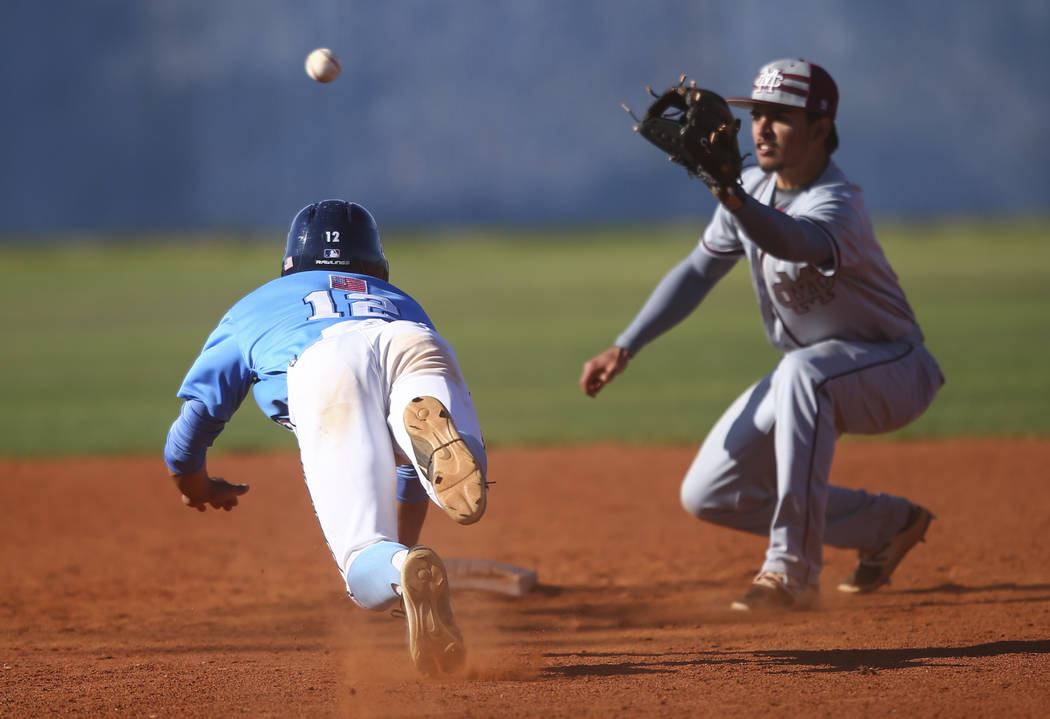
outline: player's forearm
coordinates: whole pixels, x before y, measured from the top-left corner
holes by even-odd
[[[644,346],[679,323],[694,311],[715,284],[732,268],[736,260],[716,258],[698,248],[678,264],[661,280],[630,325],[615,341],[615,346],[625,349],[633,356]]]
[[[833,254],[831,238],[813,222],[796,218],[759,202],[741,191],[738,196],[742,198],[741,205],[732,212],[752,241],[770,255],[783,260],[821,265],[831,261]]]
[[[211,417],[202,403],[195,400],[188,400],[182,406],[179,416],[172,425],[168,434],[164,452],[165,461],[173,474],[182,475],[191,475],[204,467],[207,450],[225,427],[225,422]]]

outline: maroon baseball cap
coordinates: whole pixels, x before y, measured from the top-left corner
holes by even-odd
[[[834,121],[838,103],[837,86],[829,74],[819,65],[800,59],[783,59],[771,62],[761,68],[755,79],[750,97],[729,97],[726,102],[736,107],[749,108],[766,105],[796,108],[825,115]]]

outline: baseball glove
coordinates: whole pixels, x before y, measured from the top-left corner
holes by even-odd
[[[686,85],[686,75],[682,75],[678,83],[658,95],[650,88],[646,89],[656,100],[650,105],[642,119],[635,118],[638,124],[633,128],[644,138],[668,154],[670,160],[685,167],[690,176],[699,176],[715,194],[719,195],[738,183],[742,165],[737,139],[740,123],[732,114],[724,98],[709,90],[697,88],[694,80]],[[623,106],[630,113],[630,108]]]

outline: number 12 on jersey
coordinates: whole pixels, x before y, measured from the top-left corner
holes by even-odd
[[[303,303],[311,305],[313,312],[308,320],[330,319],[349,316],[358,317],[373,317],[389,319],[396,319],[400,317],[400,312],[395,304],[385,297],[361,293],[334,293],[329,290],[315,290],[303,298]]]

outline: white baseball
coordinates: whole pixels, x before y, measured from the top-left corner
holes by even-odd
[[[319,48],[314,50],[307,56],[305,65],[306,73],[314,80],[321,83],[327,83],[332,81],[339,75],[341,68],[338,58],[327,48]]]

